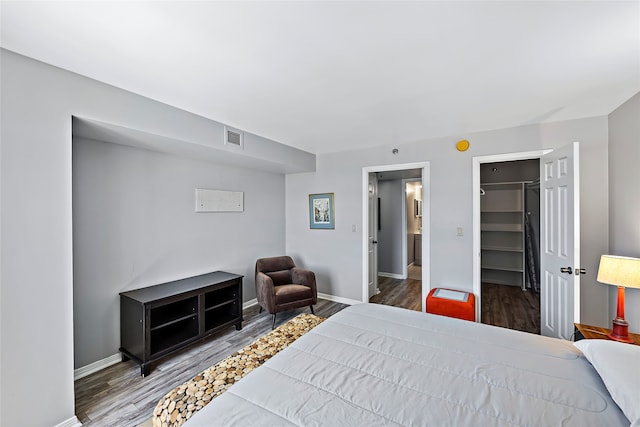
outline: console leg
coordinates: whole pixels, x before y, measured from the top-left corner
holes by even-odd
[[[148,376],[150,373],[150,364],[149,364],[144,363],[140,365],[141,375],[143,377]]]

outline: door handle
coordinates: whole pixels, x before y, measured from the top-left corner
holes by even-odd
[[[586,275],[586,269],[582,268],[575,268],[575,274],[576,276],[581,275]]]
[[[567,268],[562,268],[560,269],[561,273],[563,273],[572,274],[573,272],[572,268],[570,267],[565,267]]]
[[[373,244],[377,244],[379,242],[375,240],[372,241]]]

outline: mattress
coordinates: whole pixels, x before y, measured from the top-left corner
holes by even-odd
[[[319,325],[244,378],[193,416],[186,426],[352,426],[357,425],[424,426],[629,426],[629,421],[615,404],[597,373],[571,342],[445,317],[374,304],[361,304],[346,308]]]

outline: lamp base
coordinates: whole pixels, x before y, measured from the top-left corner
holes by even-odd
[[[628,323],[626,320],[619,318],[615,318],[613,321],[613,327],[611,333],[608,334],[607,337],[613,340],[626,343],[632,343],[633,339],[628,335]]]

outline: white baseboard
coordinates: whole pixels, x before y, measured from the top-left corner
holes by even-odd
[[[82,425],[77,416],[74,416],[54,426],[55,427],[81,427]]]
[[[357,304],[361,304],[362,301],[355,300],[339,297],[334,296],[329,294],[319,293],[317,294],[318,298],[319,298],[335,302],[351,305]],[[248,301],[243,304],[243,310],[253,306],[259,304],[256,298],[253,299]]]
[[[257,298],[254,298],[254,299],[247,301],[243,303],[243,310],[251,307],[258,304]]]
[[[350,305],[360,304],[363,302],[362,301],[344,298],[331,295],[330,294],[318,293],[318,298],[320,298],[331,301]]]
[[[74,381],[106,368],[122,361],[122,353],[118,353],[113,355],[106,358],[102,359],[80,368],[74,370]]]
[[[397,279],[406,279],[406,277],[401,274],[390,273],[384,272],[378,272],[378,276],[387,277]]]

